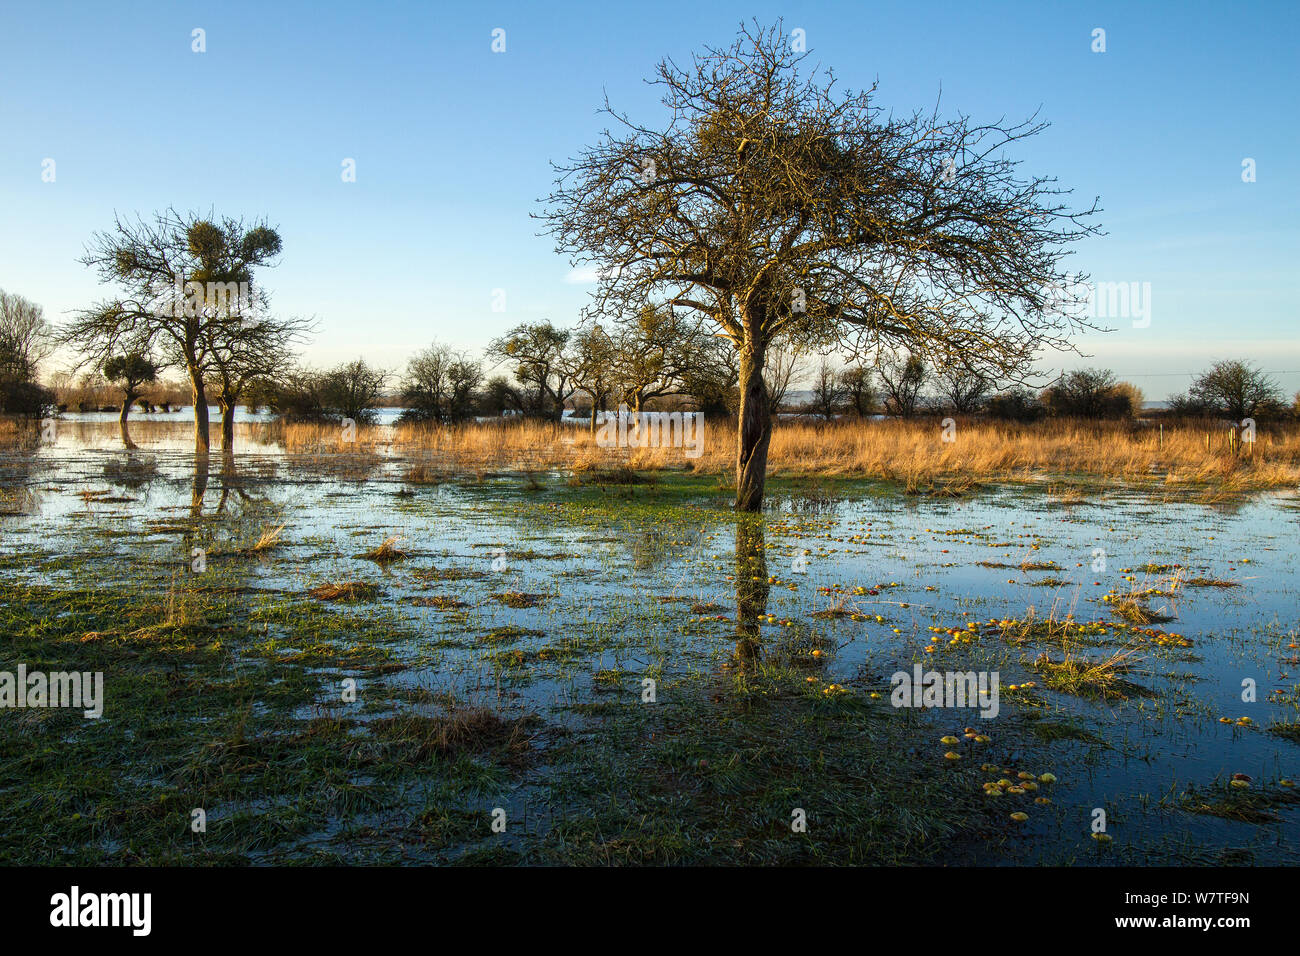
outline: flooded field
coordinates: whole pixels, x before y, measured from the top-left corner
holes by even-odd
[[[887,482],[775,479],[764,515],[738,519],[718,478],[670,471],[597,475],[493,473],[422,483],[396,455],[287,456],[269,442],[206,463],[138,425],[136,452],[114,447],[108,422],[62,430],[59,444],[0,456],[0,569],[4,669],[103,671],[103,717],[42,708],[0,714],[0,856],[14,862],[793,862],[963,864],[1280,864],[1300,860],[1300,601],[1300,499],[1290,490],[1206,504],[1112,485],[990,484],[961,497],[909,494]],[[904,706],[895,685],[917,669],[996,679],[996,692],[971,706]]]

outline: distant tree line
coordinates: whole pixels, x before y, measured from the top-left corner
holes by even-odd
[[[232,422],[235,403],[269,409],[290,421],[373,420],[377,406],[398,403],[402,422],[450,424],[506,414],[555,421],[569,408],[585,416],[624,404],[633,410],[684,406],[716,416],[735,415],[739,401],[735,351],[672,309],[646,309],[631,319],[563,328],[547,320],[519,324],[489,343],[482,358],[435,342],[411,357],[401,373],[377,367],[360,358],[321,371],[296,364],[286,344],[305,329],[304,323],[279,324],[273,337],[260,325],[249,340],[279,340],[269,355],[245,356],[234,348],[212,348],[200,380],[203,394],[216,396],[225,422]],[[916,354],[886,350],[839,365],[788,341],[773,347],[766,376],[769,396],[778,411],[829,421],[845,417],[954,414],[1023,422],[1052,418],[1119,420],[1143,415],[1143,392],[1106,369],[1087,368],[1066,372],[1044,389],[1001,384],[979,369],[933,363]],[[55,333],[35,303],[0,290],[0,412],[38,416],[60,409],[118,409],[127,445],[126,418],[132,406],[167,409],[185,399],[181,384],[162,380],[162,371],[182,364],[149,351],[110,348],[80,324],[83,352],[99,360],[77,380],[68,372],[53,377],[54,390],[37,381],[37,367],[69,333]],[[1188,391],[1172,397],[1162,415],[1174,418],[1273,419],[1300,417],[1300,393],[1290,409],[1273,379],[1249,362],[1223,360],[1195,377]],[[793,386],[805,383],[805,401],[792,402]]]
[[[42,308],[21,296],[0,289],[0,413],[39,417],[54,409],[55,395],[37,381],[39,363],[52,352],[51,326],[44,318]]]
[[[93,237],[83,260],[117,293],[82,311],[58,331],[50,327],[38,305],[0,289],[0,413],[40,416],[59,408],[119,410],[123,440],[130,446],[127,421],[131,407],[172,406],[187,398],[194,407],[197,451],[207,451],[209,400],[219,408],[224,448],[232,447],[235,407],[265,407],[293,421],[372,420],[378,405],[399,404],[404,422],[448,424],[501,415],[556,421],[570,408],[596,425],[595,411],[684,407],[716,416],[737,415],[742,404],[741,358],[732,342],[692,311],[664,303],[566,328],[547,320],[520,323],[488,343],[481,357],[434,342],[410,358],[404,370],[381,369],[359,358],[323,370],[303,366],[296,357],[313,324],[274,315],[254,271],[273,266],[281,247],[278,231],[264,223],[166,211],[150,219],[122,220]],[[931,353],[879,346],[838,363],[833,353],[819,353],[816,339],[792,333],[767,343],[762,386],[773,411],[831,420],[847,417],[953,414],[1017,421],[1043,419],[1129,419],[1143,413],[1143,393],[1105,368],[1068,371],[1041,390],[1023,384],[1031,375],[1028,359],[1004,365],[1000,374],[950,351]],[[1300,416],[1300,397],[1290,410],[1274,380],[1250,363],[1225,359],[1196,377],[1188,391],[1169,400],[1168,416],[1239,420]],[[80,358],[71,370],[54,377],[55,391],[38,382],[38,367],[59,345],[70,346]],[[163,378],[168,371],[184,376],[184,386]]]

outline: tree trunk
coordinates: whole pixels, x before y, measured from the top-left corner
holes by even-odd
[[[207,455],[210,450],[209,412],[206,393],[200,373],[196,370],[191,370],[192,397],[193,401],[195,428],[195,454]]]
[[[740,401],[738,430],[736,506],[737,511],[756,512],[761,510],[764,494],[767,460],[772,428],[771,410],[763,374],[765,354],[763,349],[748,341],[741,350],[739,379]]]
[[[233,453],[234,430],[234,417],[236,404],[223,399],[220,403],[222,452],[225,456]]]
[[[121,408],[119,419],[120,434],[125,448],[129,449],[133,449],[137,447],[132,441],[129,435],[128,424],[129,412],[135,397],[128,393],[124,399]]]

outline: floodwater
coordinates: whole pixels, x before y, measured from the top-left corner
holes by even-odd
[[[907,496],[863,483],[831,492],[777,490],[757,532],[745,532],[716,489],[659,510],[640,505],[634,492],[594,506],[589,494],[578,501],[556,474],[541,492],[527,493],[515,477],[437,486],[407,485],[395,457],[324,465],[282,454],[272,443],[252,443],[230,463],[214,457],[205,481],[197,481],[194,456],[184,451],[190,422],[162,431],[142,423],[133,435],[142,448],[130,453],[114,446],[116,421],[83,416],[60,424],[56,444],[0,456],[0,549],[34,556],[31,573],[52,582],[80,571],[38,570],[39,556],[92,553],[107,579],[129,566],[157,568],[159,578],[188,566],[187,540],[172,527],[176,518],[197,515],[228,521],[233,536],[284,523],[283,546],[247,570],[255,589],[300,594],[318,583],[353,579],[381,587],[376,604],[396,610],[440,646],[436,664],[413,667],[400,678],[568,721],[567,705],[591,693],[591,675],[600,669],[662,667],[665,681],[675,673],[717,669],[751,636],[760,655],[765,643],[800,627],[832,639],[822,679],[878,694],[887,706],[891,676],[920,662],[926,669],[997,671],[1002,689],[999,715],[982,721],[976,711],[934,710],[932,735],[916,741],[921,752],[945,750],[936,740],[970,723],[997,739],[1004,726],[1031,741],[1030,723],[1077,730],[1049,748],[1023,743],[1022,753],[1051,754],[1053,814],[1040,814],[1032,825],[1040,860],[1057,861],[1085,845],[1097,808],[1106,809],[1115,837],[1148,846],[1158,862],[1163,848],[1204,849],[1207,863],[1244,847],[1259,862],[1295,862],[1300,847],[1300,804],[1278,804],[1272,822],[1245,822],[1187,811],[1179,804],[1182,793],[1222,793],[1231,774],[1249,774],[1254,788],[1280,793],[1279,781],[1300,779],[1300,741],[1269,731],[1300,720],[1300,501],[1294,493],[1265,495],[1219,506],[1156,499],[1145,493],[1114,491],[1062,501],[1041,488],[998,488],[960,501]],[[973,643],[950,647],[948,630],[969,621],[1073,615],[1076,622],[1117,621],[1105,596],[1134,588],[1169,590],[1174,574],[1182,584],[1148,606],[1169,619],[1134,632],[1115,628],[1072,652],[1095,660],[1132,647],[1126,678],[1147,693],[1095,699],[1047,689],[1033,659],[1043,651],[1060,658],[1062,648],[1033,644],[1010,647],[984,630]],[[553,642],[556,636],[610,631],[620,639],[588,655],[539,665],[507,679],[474,644],[458,647],[449,638],[513,624],[523,650]],[[737,582],[737,545],[755,556],[769,583],[755,596]],[[393,535],[408,558],[382,567],[358,556]],[[506,607],[491,597],[505,590],[543,596],[535,607]],[[445,595],[463,606],[454,612],[410,603],[412,597]],[[1197,577],[1233,586],[1188,586]],[[431,568],[456,574],[430,578]]]

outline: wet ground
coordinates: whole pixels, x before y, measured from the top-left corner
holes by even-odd
[[[474,707],[529,724],[530,760],[484,758],[485,778],[457,784],[466,828],[435,842],[439,859],[497,835],[517,860],[603,860],[611,835],[585,833],[584,850],[561,850],[591,801],[644,788],[641,746],[658,748],[677,706],[690,715],[664,761],[673,769],[648,813],[679,813],[694,833],[727,838],[731,860],[840,860],[834,849],[788,850],[791,811],[804,809],[813,835],[835,817],[841,793],[874,794],[837,833],[862,833],[871,814],[933,813],[949,830],[920,824],[916,862],[1296,863],[1300,812],[1291,783],[1300,776],[1300,505],[1295,494],[1257,496],[1211,507],[1112,488],[989,487],[962,499],[915,496],[872,482],[774,482],[761,520],[738,522],[716,480],[663,472],[639,484],[579,482],[564,474],[483,476],[433,485],[407,483],[405,461],[381,456],[295,459],[266,444],[203,468],[169,441],[127,453],[104,439],[68,431],[56,446],[0,457],[0,574],[13,627],[37,628],[18,606],[56,608],[62,594],[136,595],[164,603],[178,593],[235,595],[202,625],[240,633],[223,645],[223,672],[301,659],[301,671],[276,706],[280,725],[345,717],[355,725]],[[998,716],[972,709],[892,707],[891,676],[919,664],[927,670],[998,674]],[[724,779],[727,747],[756,774],[745,721],[763,722],[767,760],[786,712],[829,739],[790,743],[811,761],[795,795],[773,794],[773,781]],[[240,850],[251,858],[302,855],[324,844],[341,859],[382,858],[411,834],[370,842],[356,836],[364,811],[351,808]],[[1052,663],[1105,661],[1120,654],[1112,685],[1065,687]],[[664,820],[638,825],[629,810],[618,825],[654,831],[644,860],[722,858],[706,847],[665,849]],[[582,789],[602,773],[569,747],[574,739],[609,744],[599,763],[620,768],[603,795]],[[349,621],[374,624],[384,663],[350,658]],[[868,776],[840,775],[826,793],[815,793],[818,753],[825,763],[873,760]],[[793,810],[745,825],[710,817],[788,804]],[[104,724],[137,720],[114,706],[114,672],[108,664]],[[104,853],[119,851],[123,825],[90,833]],[[306,652],[301,608],[310,608],[312,643],[327,632],[331,649]],[[25,729],[9,739],[10,772],[20,765]],[[409,794],[386,804],[389,817],[422,804]],[[877,862],[866,838],[844,862]],[[494,835],[493,809],[524,827]],[[362,790],[383,773],[372,765],[349,780]],[[233,799],[244,815],[260,812],[250,790]],[[311,596],[329,585],[351,585],[339,600]],[[165,793],[185,789],[164,774],[148,783]],[[911,845],[888,852],[889,862],[913,862]],[[1126,598],[1141,610],[1137,619],[1116,612]],[[738,694],[778,703],[734,705]],[[32,810],[10,805],[8,826]],[[412,787],[436,771],[413,767]],[[339,691],[355,680],[356,703]]]

